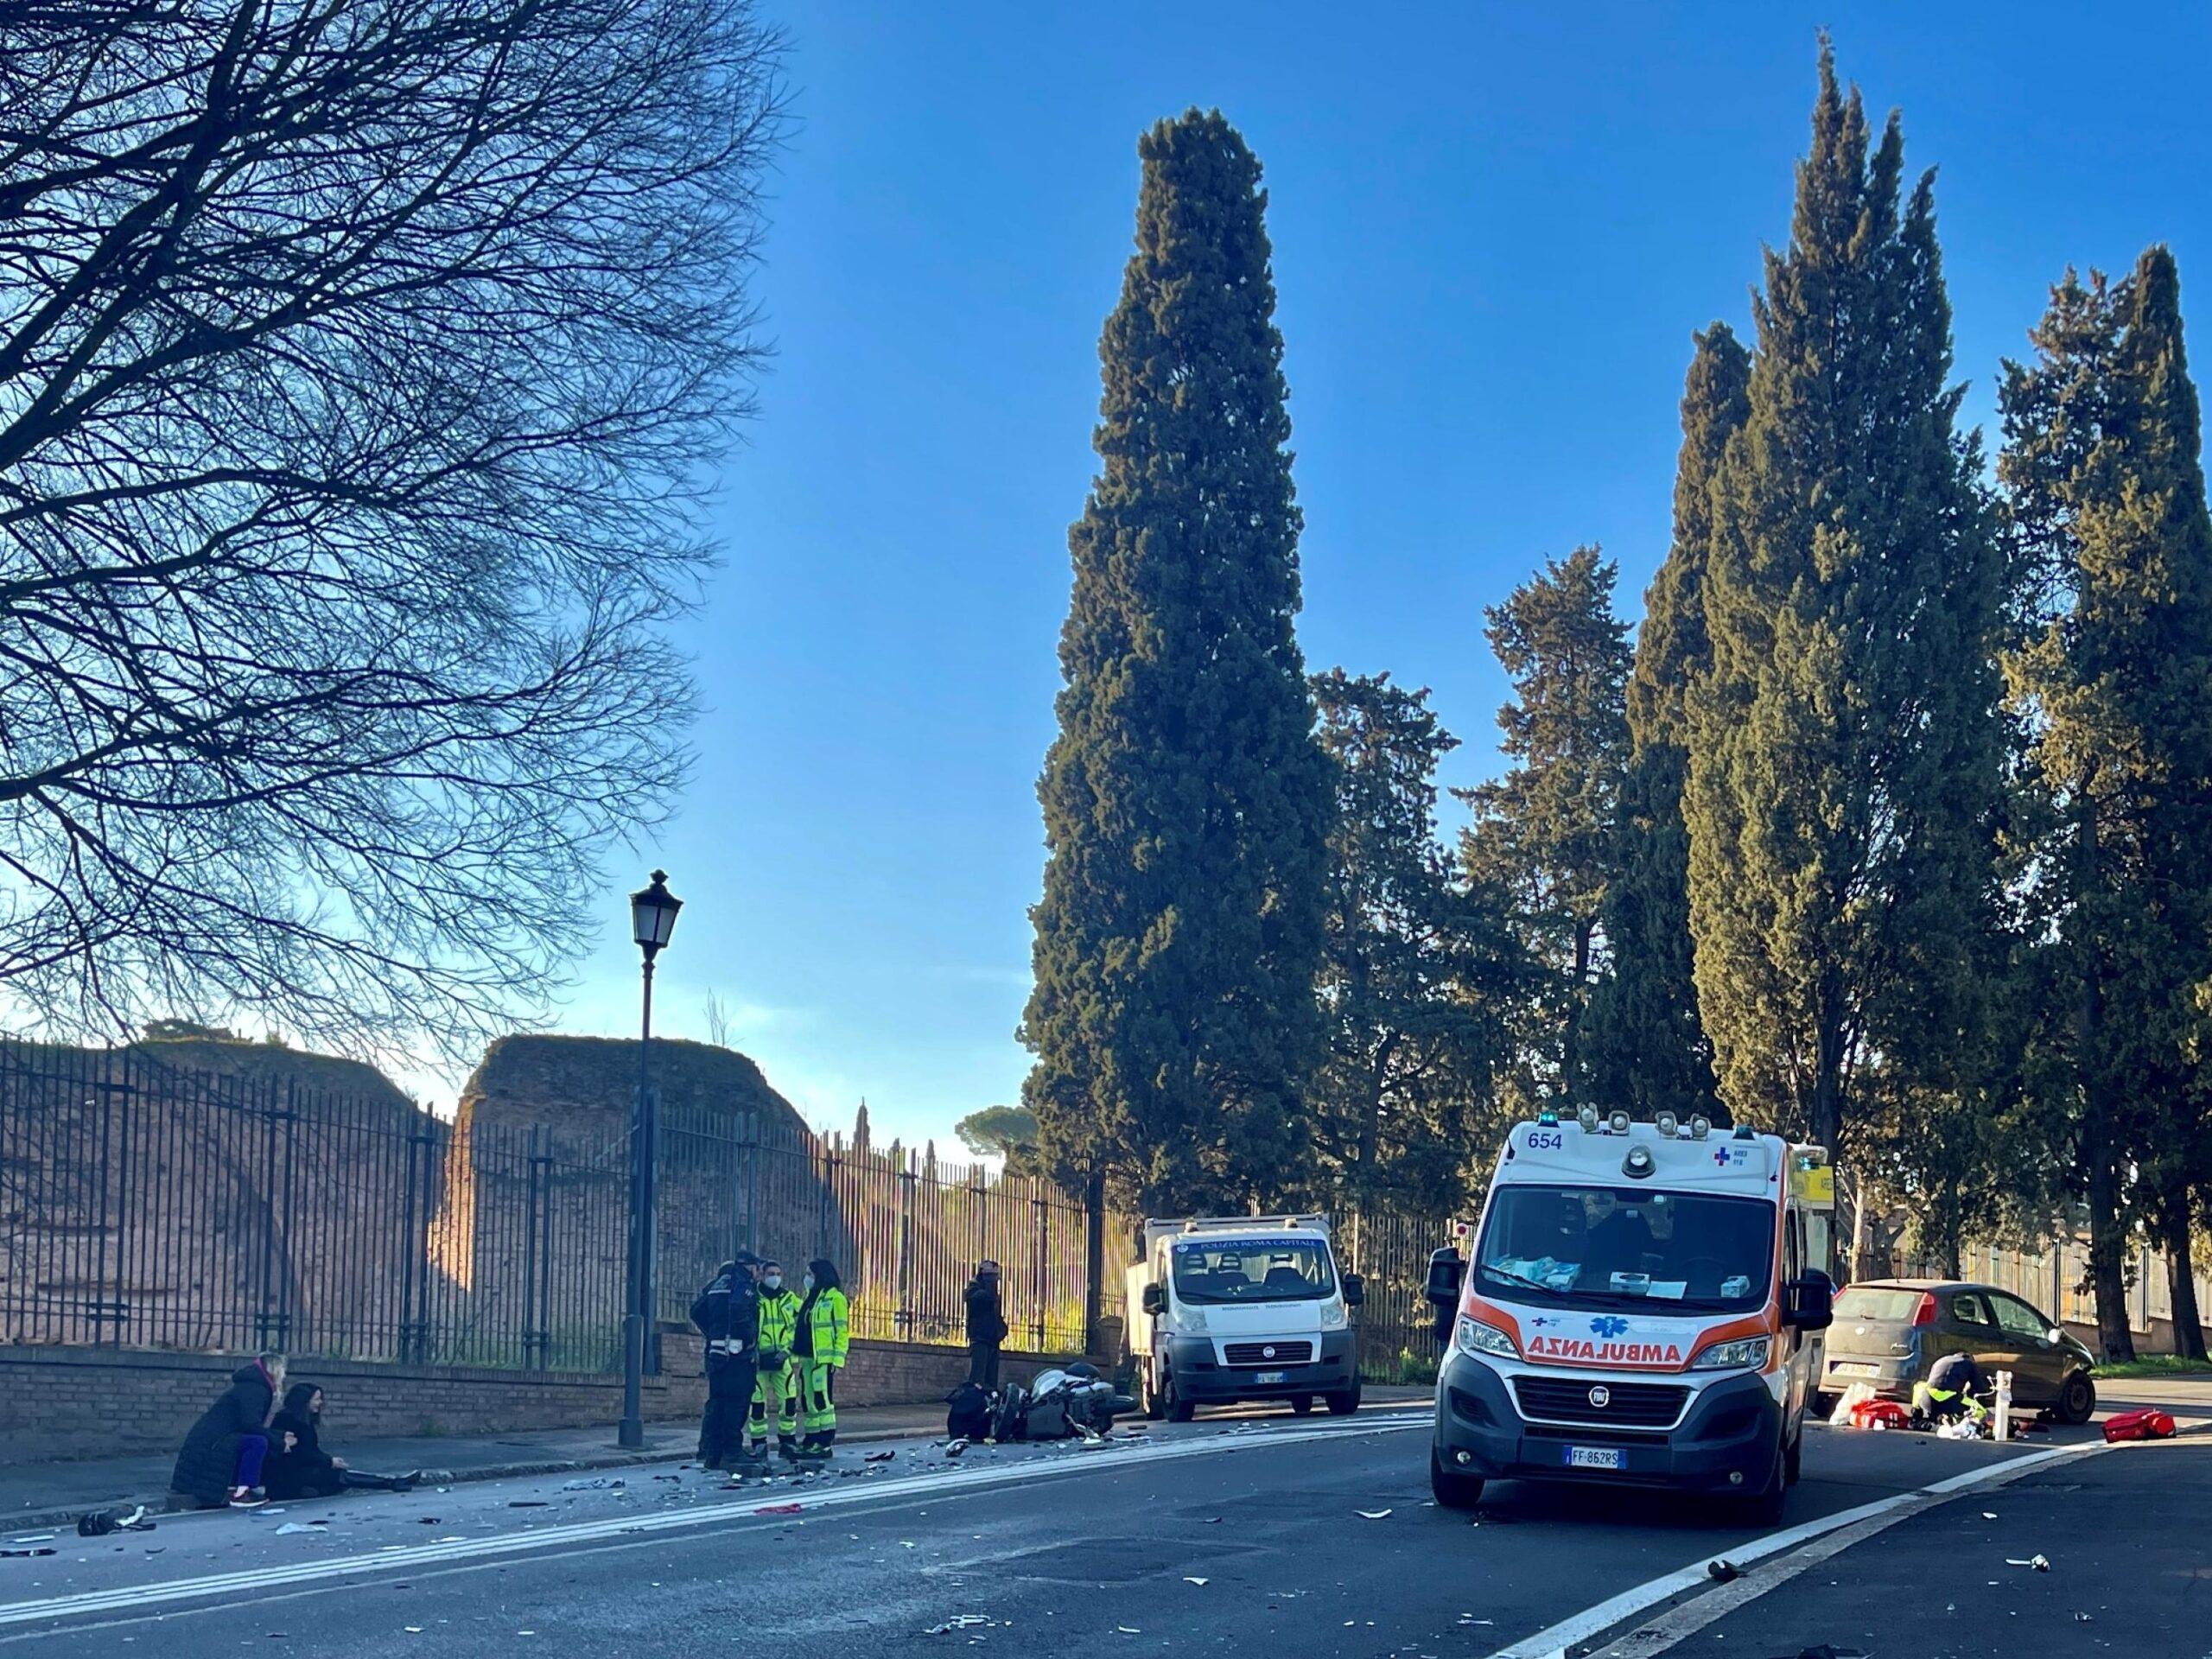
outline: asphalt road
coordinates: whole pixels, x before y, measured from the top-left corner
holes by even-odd
[[[609,1656],[675,1650],[833,1659],[953,1647],[1066,1656],[1194,1649],[1280,1656],[1532,1655],[1590,1640],[1615,1618],[1667,1617],[1667,1590],[1708,1590],[1703,1565],[1715,1556],[1752,1561],[1743,1585],[1789,1572],[1790,1537],[1878,1504],[1903,1527],[1940,1526],[1974,1494],[1918,1515],[1909,1494],[1942,1480],[1976,1480],[2050,1449],[1945,1443],[1924,1436],[1813,1431],[1779,1542],[1707,1508],[1649,1494],[1498,1484],[1473,1519],[1428,1504],[1425,1410],[1370,1411],[1346,1421],[1287,1418],[1157,1428],[1100,1449],[975,1447],[957,1461],[920,1441],[876,1464],[855,1449],[832,1475],[729,1491],[696,1471],[630,1470],[621,1488],[571,1491],[549,1478],[165,1520],[156,1535],[54,1541],[54,1556],[0,1560],[0,1641],[64,1656],[143,1649],[181,1659],[252,1648],[302,1656]],[[2162,1447],[2056,1459],[2049,1474],[2177,1453]],[[1691,1648],[1760,1655],[1707,1632]],[[1821,1586],[1841,1572],[1802,1573],[1791,1588]],[[1750,1601],[1729,1617],[1758,1618],[1765,1603]],[[1878,1651],[1929,1655],[1926,1643]]]

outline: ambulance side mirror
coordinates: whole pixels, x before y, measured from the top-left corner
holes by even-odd
[[[1357,1307],[1363,1303],[1364,1297],[1363,1281],[1358,1274],[1347,1273],[1342,1275],[1343,1300],[1347,1307]]]
[[[1456,1306],[1463,1286],[1465,1265],[1456,1249],[1446,1249],[1434,1252],[1431,1256],[1425,1288],[1425,1299],[1438,1307]]]
[[[1783,1321],[1787,1325],[1805,1332],[1825,1331],[1833,1324],[1834,1283],[1823,1271],[1811,1268],[1788,1287],[1789,1294]]]
[[[1166,1312],[1166,1304],[1164,1288],[1159,1284],[1154,1283],[1144,1286],[1141,1297],[1141,1311],[1149,1315],[1159,1315]]]

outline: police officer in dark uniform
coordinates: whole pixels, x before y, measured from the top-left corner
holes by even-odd
[[[708,1389],[698,1452],[699,1462],[709,1470],[724,1470],[746,1460],[743,1425],[755,1390],[759,1360],[760,1303],[755,1277],[760,1259],[750,1251],[741,1250],[700,1293],[691,1309],[691,1319],[705,1339],[705,1364]]]

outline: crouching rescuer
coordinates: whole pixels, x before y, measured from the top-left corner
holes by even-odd
[[[745,1421],[755,1393],[760,1345],[760,1302],[755,1276],[759,1258],[741,1249],[702,1290],[692,1306],[691,1318],[705,1339],[705,1366],[708,1386],[698,1452],[699,1462],[709,1470],[722,1470],[744,1456]]]
[[[846,1363],[849,1347],[849,1306],[833,1262],[819,1258],[810,1262],[804,1287],[804,1294],[796,1313],[792,1351],[805,1434],[795,1454],[801,1459],[827,1460],[831,1455],[836,1427],[835,1400],[836,1373]]]
[[[772,1422],[779,1450],[786,1459],[794,1456],[798,1444],[798,1389],[792,1374],[792,1352],[801,1297],[785,1283],[781,1264],[770,1260],[762,1264],[760,1277],[758,1373],[750,1414],[750,1453],[758,1459],[767,1456]]]
[[[1964,1352],[1948,1354],[1936,1362],[1927,1379],[1914,1385],[1910,1408],[1916,1416],[1938,1425],[1963,1420],[1980,1424],[1987,1413],[1979,1396],[1987,1389],[1986,1381],[1974,1358]]]

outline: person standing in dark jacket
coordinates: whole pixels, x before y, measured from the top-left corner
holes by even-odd
[[[701,1292],[691,1310],[692,1320],[706,1340],[705,1364],[708,1389],[697,1459],[707,1470],[722,1470],[747,1459],[744,1439],[746,1416],[755,1391],[759,1353],[760,1305],[755,1274],[760,1259],[750,1251],[741,1250]]]
[[[413,1491],[420,1471],[400,1476],[376,1475],[353,1470],[341,1459],[322,1450],[319,1438],[324,1397],[321,1386],[302,1382],[290,1387],[269,1428],[272,1446],[264,1468],[264,1484],[270,1497],[281,1501],[333,1496],[344,1490]]]
[[[202,1507],[254,1507],[266,1499],[260,1480],[268,1447],[267,1426],[286,1370],[283,1356],[269,1352],[232,1372],[228,1389],[188,1429],[172,1474],[171,1490]]]
[[[1001,1269],[998,1262],[986,1258],[978,1264],[976,1273],[963,1292],[968,1344],[970,1352],[969,1383],[994,1391],[998,1386],[1000,1352],[1008,1330],[1003,1313],[1001,1298]]]

